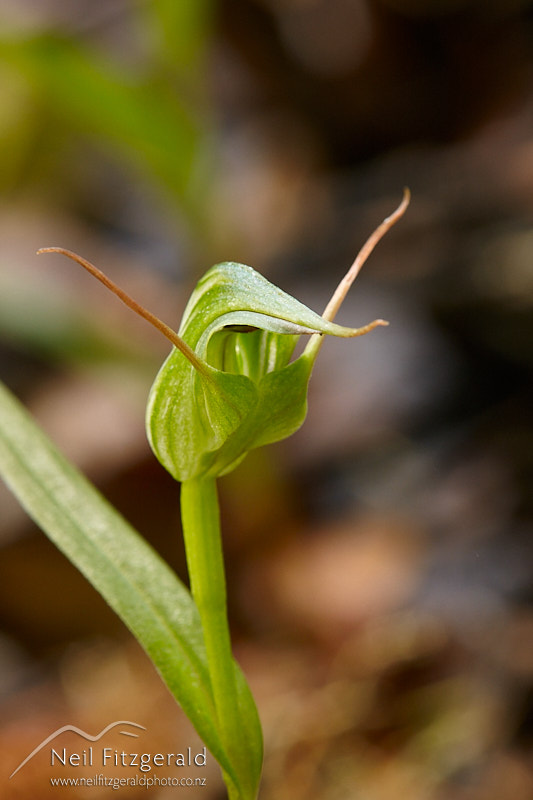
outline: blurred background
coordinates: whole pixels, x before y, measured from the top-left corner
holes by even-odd
[[[413,195],[409,212],[372,255],[338,316],[341,323],[356,326],[382,316],[391,324],[358,341],[326,341],[312,378],[308,422],[290,441],[256,452],[220,484],[232,630],[237,654],[255,692],[266,734],[266,758],[261,800],[497,800],[533,798],[532,384],[533,336],[533,2],[520,0],[82,0],[0,0],[0,360],[2,376],[59,445],[186,580],[179,522],[178,487],[153,458],[144,437],[144,406],[151,382],[169,345],[75,265],[55,255],[35,256],[37,248],[56,244],[80,252],[174,328],[197,278],[215,261],[246,262],[319,312],[368,235],[398,204],[406,184]],[[46,539],[2,486],[0,496],[0,741],[3,797],[53,797],[45,755],[37,757],[8,785],[6,777],[45,736],[68,722],[95,734],[116,718],[146,725],[145,750],[173,752],[199,742],[131,636],[81,576]],[[223,798],[222,784],[212,758],[206,788],[179,789],[183,797]],[[61,789],[64,798],[115,796],[111,789]],[[176,789],[121,789],[130,797],[174,797]]]

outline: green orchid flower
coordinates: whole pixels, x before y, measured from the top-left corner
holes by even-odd
[[[286,438],[300,427],[306,416],[308,383],[324,334],[339,337],[357,337],[388,323],[380,319],[358,328],[341,327],[332,321],[346,293],[372,249],[405,210],[410,198],[406,191],[401,205],[371,236],[338,288],[323,315],[319,315],[268,281],[251,267],[232,262],[221,263],[211,268],[198,283],[187,305],[177,333],[129,297],[95,267],[80,257],[61,248],[47,248],[39,252],[61,252],[80,263],[137,312],[153,324],[175,345],[158,373],[149,396],[146,417],[147,434],[154,453],[165,468],[180,482],[203,477],[217,477],[230,471],[254,448]],[[298,339],[302,335],[312,336],[300,357],[290,362]]]
[[[401,205],[368,239],[321,316],[275,286],[250,267],[230,262],[214,265],[199,282],[189,300],[178,333],[145,309],[87,260],[62,248],[46,248],[38,252],[61,252],[79,263],[172,342],[174,347],[156,377],[149,396],[146,417],[148,438],[155,454],[164,467],[181,483],[181,513],[191,595],[159,560],[62,459],[9,398],[5,398],[5,473],[34,518],[102,593],[143,644],[175,696],[222,767],[230,800],[256,800],[262,765],[262,732],[253,697],[233,658],[226,609],[226,593],[216,483],[216,478],[234,468],[251,449],[290,436],[306,418],[308,380],[325,335],[355,338],[387,323],[379,319],[359,328],[342,327],[332,322],[347,292],[375,245],[403,214],[410,200],[406,189]],[[291,361],[299,336],[310,337],[301,355]],[[30,456],[32,441],[37,470]]]

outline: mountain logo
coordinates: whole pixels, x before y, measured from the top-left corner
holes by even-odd
[[[116,721],[108,725],[104,728],[96,735],[92,735],[73,725],[66,725],[56,730],[45,739],[22,761],[9,777],[9,780],[41,750],[60,735],[66,732],[72,732],[91,742],[95,742],[101,739],[110,730],[118,726],[131,726],[138,729],[145,730],[147,729],[143,726],[130,721]],[[138,734],[127,730],[122,730],[118,732],[127,736],[138,738]]]

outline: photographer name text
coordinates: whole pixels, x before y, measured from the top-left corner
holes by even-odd
[[[199,752],[193,753],[191,747],[187,747],[186,751],[182,753],[128,753],[107,747],[102,748],[98,755],[91,746],[81,751],[69,751],[65,748],[58,750],[51,748],[50,753],[50,760],[51,766],[77,767],[82,766],[94,766],[97,762],[104,766],[135,768],[143,772],[148,772],[155,768],[168,766],[183,767],[191,766],[202,767],[206,765],[206,747],[202,748]]]

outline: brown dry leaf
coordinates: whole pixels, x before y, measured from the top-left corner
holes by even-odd
[[[253,578],[263,584],[263,591],[270,599],[269,612],[275,607],[276,611],[300,627],[328,639],[344,634],[362,622],[390,612],[408,602],[417,588],[420,578],[420,564],[424,551],[418,532],[406,523],[393,518],[371,517],[343,523],[298,539],[280,548],[274,558],[259,567],[259,574]]]

